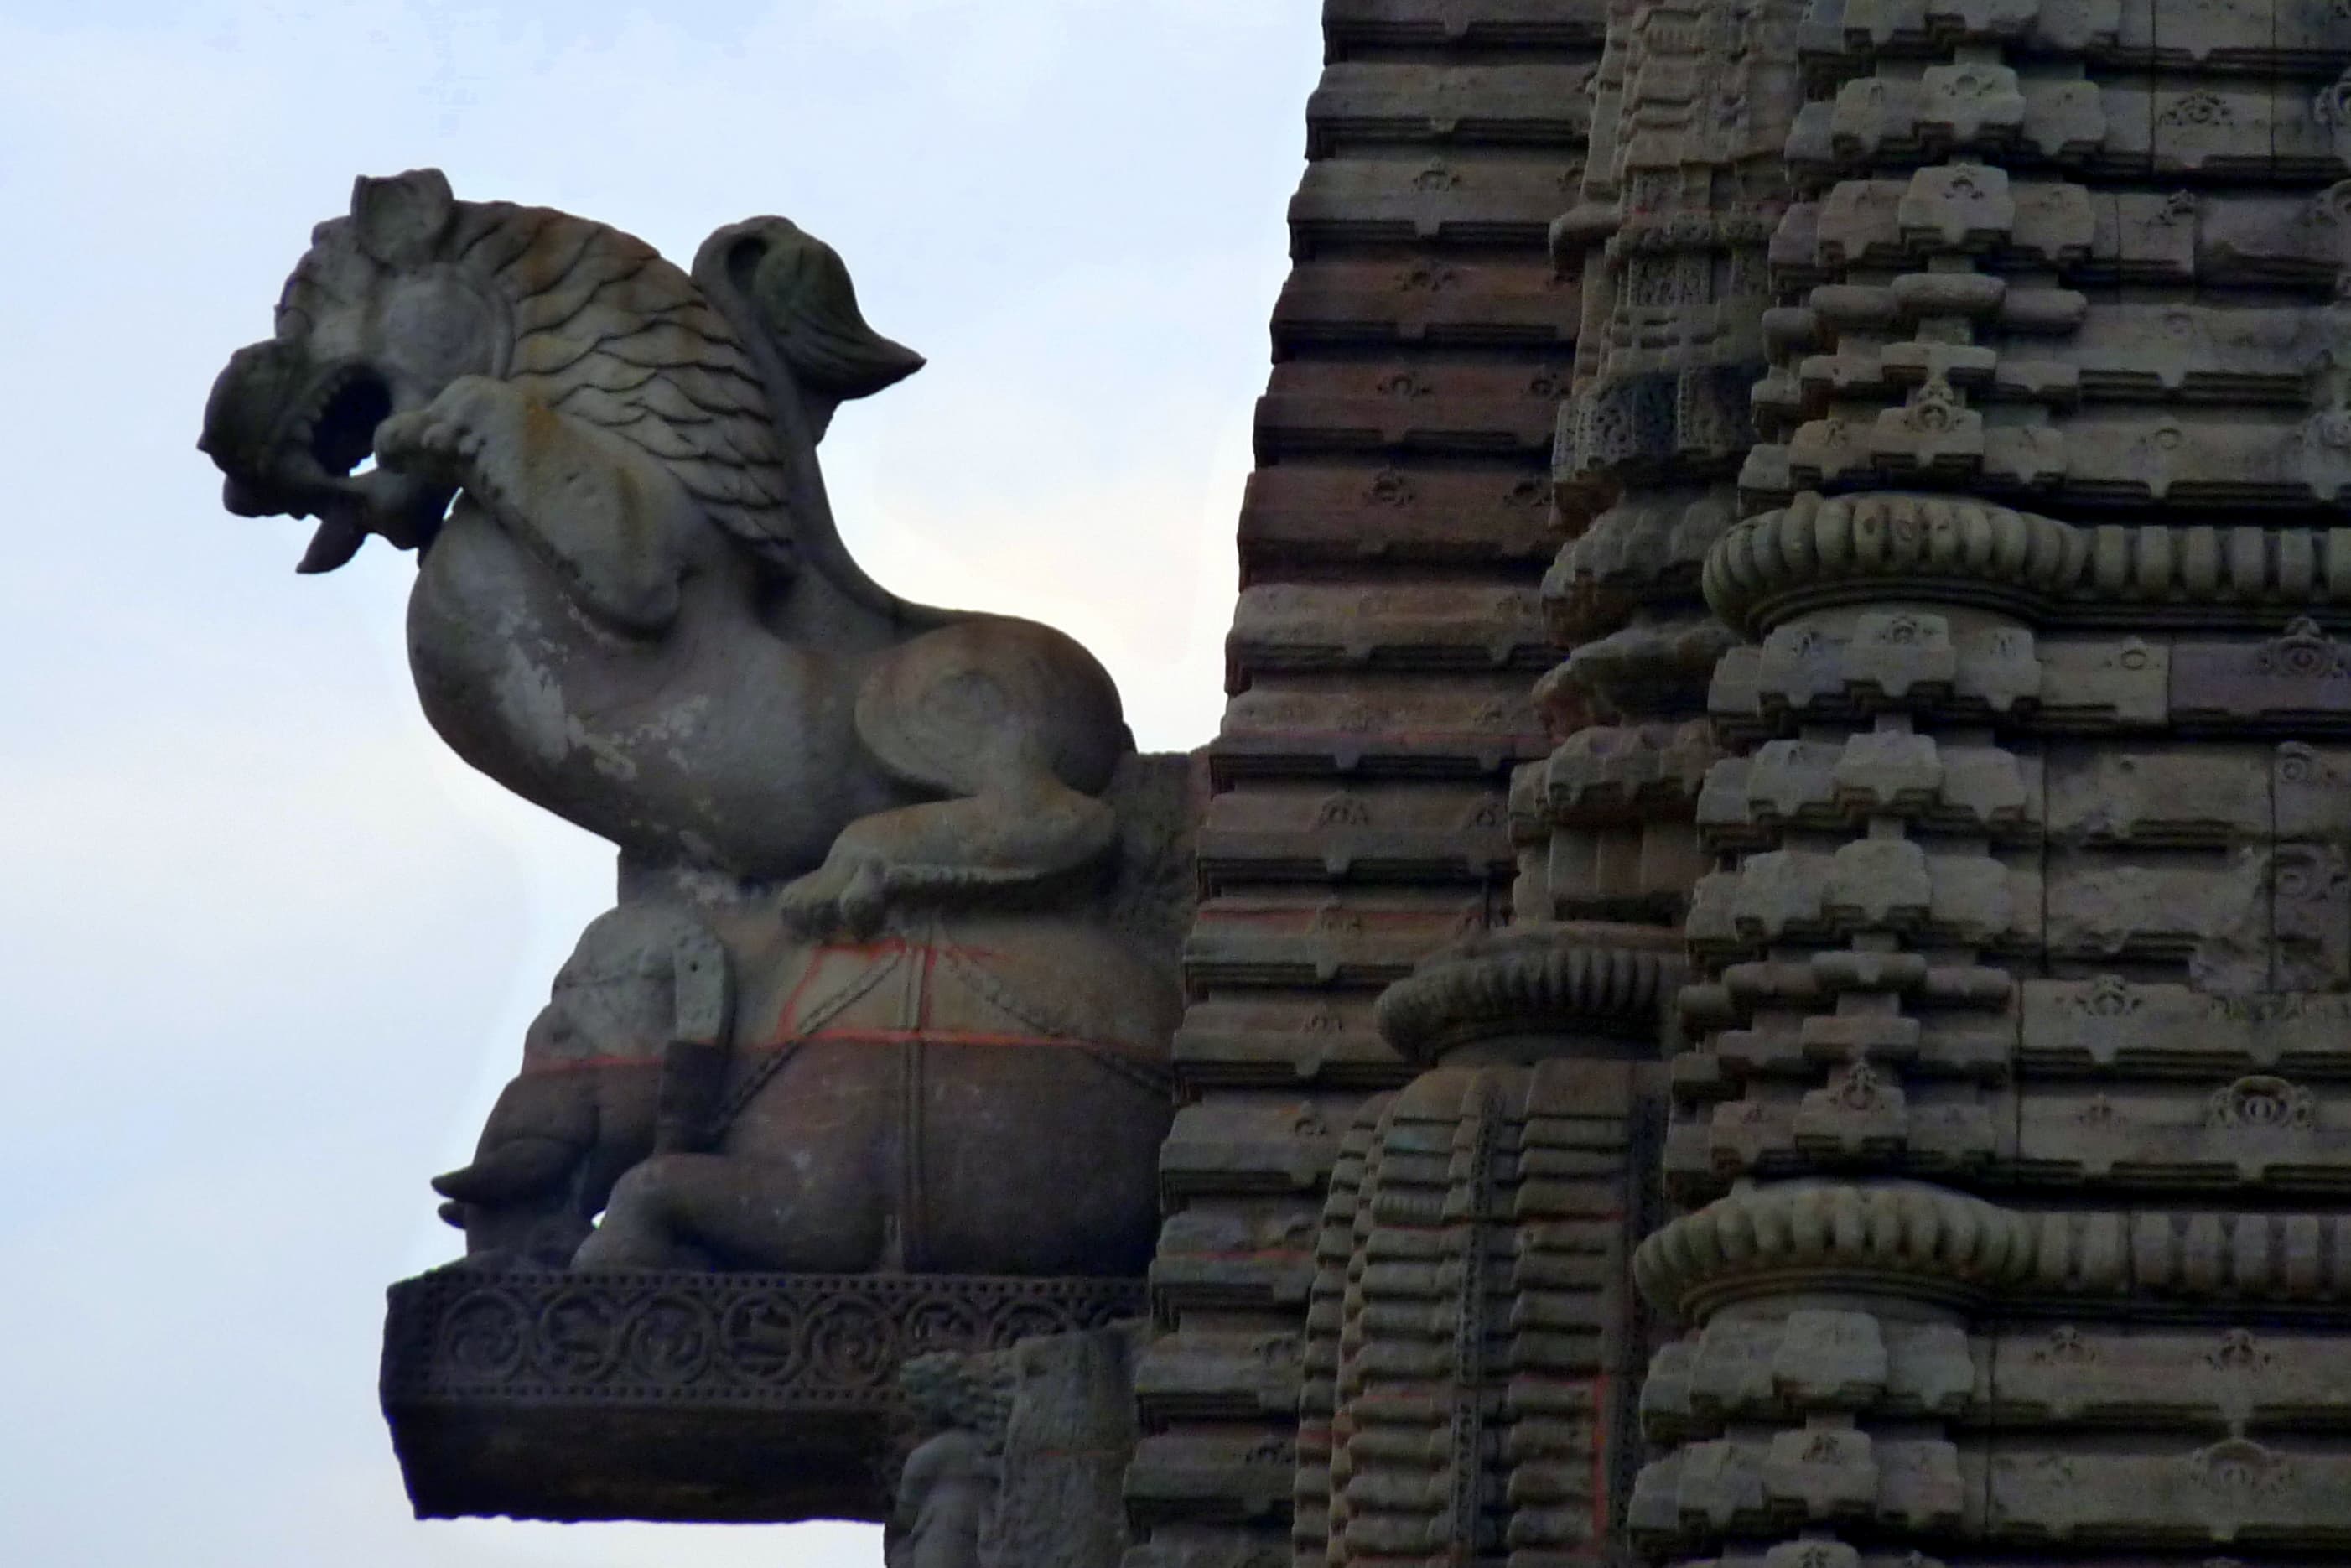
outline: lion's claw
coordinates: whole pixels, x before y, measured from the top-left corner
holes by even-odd
[[[389,467],[457,484],[486,448],[485,424],[494,422],[496,403],[503,394],[497,384],[475,376],[455,381],[423,408],[398,413],[385,419],[376,431],[375,450],[379,462]]]
[[[375,449],[380,462],[388,467],[449,479],[457,478],[459,470],[479,454],[482,444],[478,434],[426,408],[393,415],[378,429]]]
[[[888,877],[884,864],[876,857],[835,855],[818,870],[789,882],[779,895],[782,917],[794,928],[818,937],[838,931],[861,939],[879,929],[887,912]]]

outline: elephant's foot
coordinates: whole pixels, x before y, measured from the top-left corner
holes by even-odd
[[[602,1217],[574,1251],[571,1262],[574,1269],[602,1270],[659,1270],[680,1266],[680,1253],[670,1192],[653,1167],[668,1163],[668,1157],[656,1157],[630,1170],[616,1184]]]
[[[574,1269],[636,1270],[725,1267],[796,1272],[864,1272],[880,1264],[883,1229],[879,1203],[810,1185],[789,1164],[720,1155],[672,1154],[654,1156],[629,1171],[615,1186],[602,1219],[572,1256]]]

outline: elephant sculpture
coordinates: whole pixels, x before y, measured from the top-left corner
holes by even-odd
[[[567,1265],[622,1173],[665,1147],[682,1146],[695,1137],[733,1015],[730,959],[707,929],[683,911],[656,903],[614,909],[592,922],[553,981],[550,998],[525,1034],[523,1069],[500,1092],[469,1165],[434,1179],[445,1218],[466,1232],[469,1257],[475,1264]]]
[[[892,1272],[1141,1275],[1156,1233],[1156,1158],[1170,1119],[1165,1050],[1176,1016],[1175,998],[1122,939],[1085,919],[1028,912],[941,914],[863,940],[810,943],[788,931],[762,949],[747,933],[737,946],[748,984],[723,1082],[713,1094],[693,1087],[670,1098],[705,1105],[698,1136],[662,1147],[618,1178],[602,1221],[576,1253],[583,1269],[715,1267],[833,1273]]]

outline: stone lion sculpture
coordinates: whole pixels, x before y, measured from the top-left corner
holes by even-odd
[[[1165,1062],[1176,1015],[1176,841],[1189,826],[1180,758],[1136,758],[1110,677],[1074,641],[1028,621],[909,605],[863,575],[837,535],[815,454],[837,405],[892,385],[922,361],[866,326],[840,257],[780,217],[720,228],[684,272],[611,227],[541,208],[458,202],[437,171],[358,181],[348,215],[321,224],[282,294],[275,337],[235,352],[212,389],[200,444],[224,472],[230,511],[318,519],[301,571],[334,570],[375,536],[418,556],[407,638],[423,711],[454,749],[503,785],[620,846],[623,904],[583,936],[469,1165],[437,1183],[481,1267],[572,1257],[579,1267],[1049,1272],[1139,1272],[1155,1224],[1155,1156],[1170,1115]]]
[[[303,572],[336,570],[373,534],[422,558],[408,616],[411,664],[428,719],[465,759],[520,795],[617,843],[632,860],[779,881],[785,908],[810,925],[871,929],[893,900],[1031,885],[1097,862],[1115,835],[1115,811],[1098,798],[1131,745],[1113,684],[1093,658],[1067,636],[1028,621],[913,606],[872,583],[840,544],[814,455],[835,407],[912,374],[922,360],[866,326],[839,256],[782,218],[760,218],[718,230],[685,275],[641,242],[601,225],[542,208],[458,202],[437,170],[357,182],[349,216],[320,224],[278,303],[276,336],[236,352],[213,389],[200,444],[225,473],[230,511],[317,517]]]

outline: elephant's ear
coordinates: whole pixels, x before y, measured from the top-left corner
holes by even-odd
[[[671,1038],[664,1043],[656,1103],[654,1147],[657,1152],[706,1150],[723,1130],[721,1119],[734,999],[730,960],[722,944],[697,922],[683,922],[672,946],[674,1018]]]
[[[695,262],[697,278],[716,266],[753,310],[796,386],[812,440],[820,439],[840,402],[871,395],[911,375],[925,363],[922,356],[875,331],[863,319],[848,270],[836,251],[786,219],[767,216],[731,225],[713,235]]]
[[[697,925],[678,936],[673,956],[674,1020],[673,1038],[677,1042],[721,1048],[726,1044],[731,1026],[734,1002],[731,965],[727,953],[716,937]]]
[[[386,178],[359,177],[354,184],[350,214],[356,241],[365,254],[389,267],[413,267],[431,259],[455,214],[456,202],[445,175],[438,169],[423,169]]]

